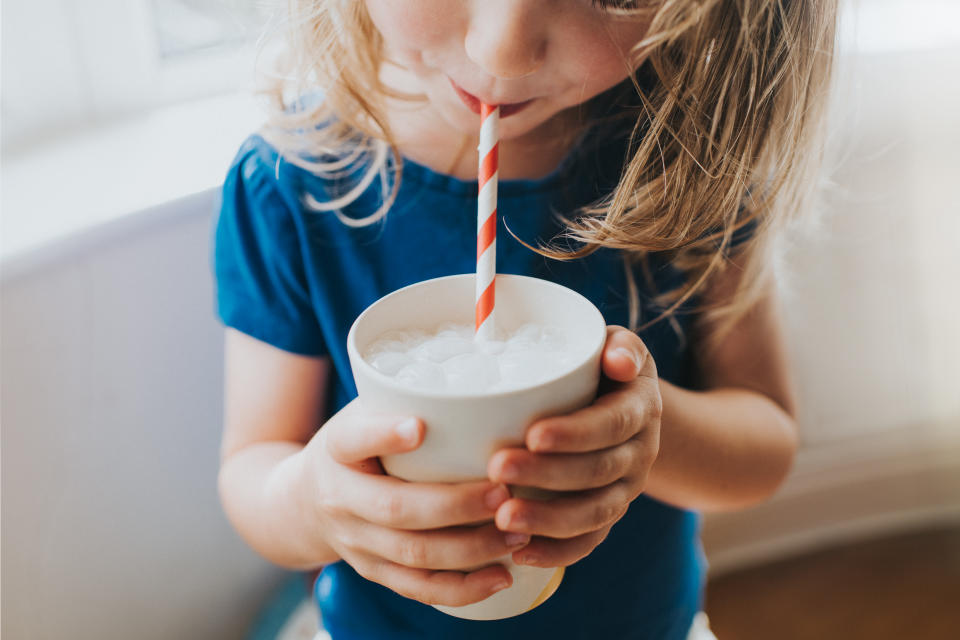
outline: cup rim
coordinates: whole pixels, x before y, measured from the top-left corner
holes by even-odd
[[[545,279],[516,274],[496,274],[496,279],[521,279],[537,281],[538,286],[547,286],[560,289],[581,299],[591,310],[597,322],[596,343],[589,350],[587,355],[563,370],[560,374],[529,384],[501,391],[472,393],[424,390],[403,385],[377,370],[360,355],[355,342],[357,328],[365,317],[378,302],[403,293],[408,289],[443,280],[475,277],[475,273],[466,273],[438,277],[413,283],[392,292],[372,303],[353,321],[347,337],[347,348],[353,368],[358,367],[387,387],[408,396],[433,400],[445,400],[485,398],[506,398],[557,382],[575,373],[586,364],[599,358],[606,340],[606,322],[598,308],[588,299],[580,293],[568,287]]]

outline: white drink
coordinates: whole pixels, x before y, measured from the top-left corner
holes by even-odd
[[[364,354],[364,358],[379,372],[408,387],[432,392],[445,391],[458,394],[481,394],[512,390],[539,383],[557,375],[575,365],[568,348],[568,340],[559,327],[528,323],[509,333],[498,335],[495,340],[485,341],[474,339],[472,325],[446,324],[429,333],[419,330],[390,331],[373,341]]]

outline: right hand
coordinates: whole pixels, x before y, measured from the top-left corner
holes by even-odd
[[[411,451],[422,444],[425,428],[420,420],[371,413],[354,400],[328,421],[304,448],[305,510],[322,540],[363,577],[383,585],[399,594],[426,604],[461,606],[480,601],[513,583],[509,571],[496,560],[526,546],[530,537],[504,534],[492,521],[498,506],[510,498],[506,486],[483,481],[454,484],[407,482],[385,474],[377,457]],[[479,567],[467,572],[464,567]],[[397,429],[406,422],[407,429]]]

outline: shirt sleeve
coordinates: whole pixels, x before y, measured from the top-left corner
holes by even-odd
[[[317,356],[326,354],[320,327],[312,303],[297,227],[287,204],[281,194],[271,168],[255,147],[247,144],[228,172],[223,187],[221,206],[214,226],[213,243],[213,269],[215,277],[217,315],[225,325],[284,350],[302,355]]]

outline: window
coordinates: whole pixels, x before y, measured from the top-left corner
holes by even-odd
[[[242,45],[256,35],[260,28],[263,16],[257,6],[256,0],[151,0],[152,20],[156,34],[159,55],[164,59],[190,55],[207,49]]]
[[[155,107],[249,87],[253,81],[255,42],[268,19],[262,0],[3,0],[2,59],[3,97],[3,151],[28,145],[55,132],[107,122]]]

